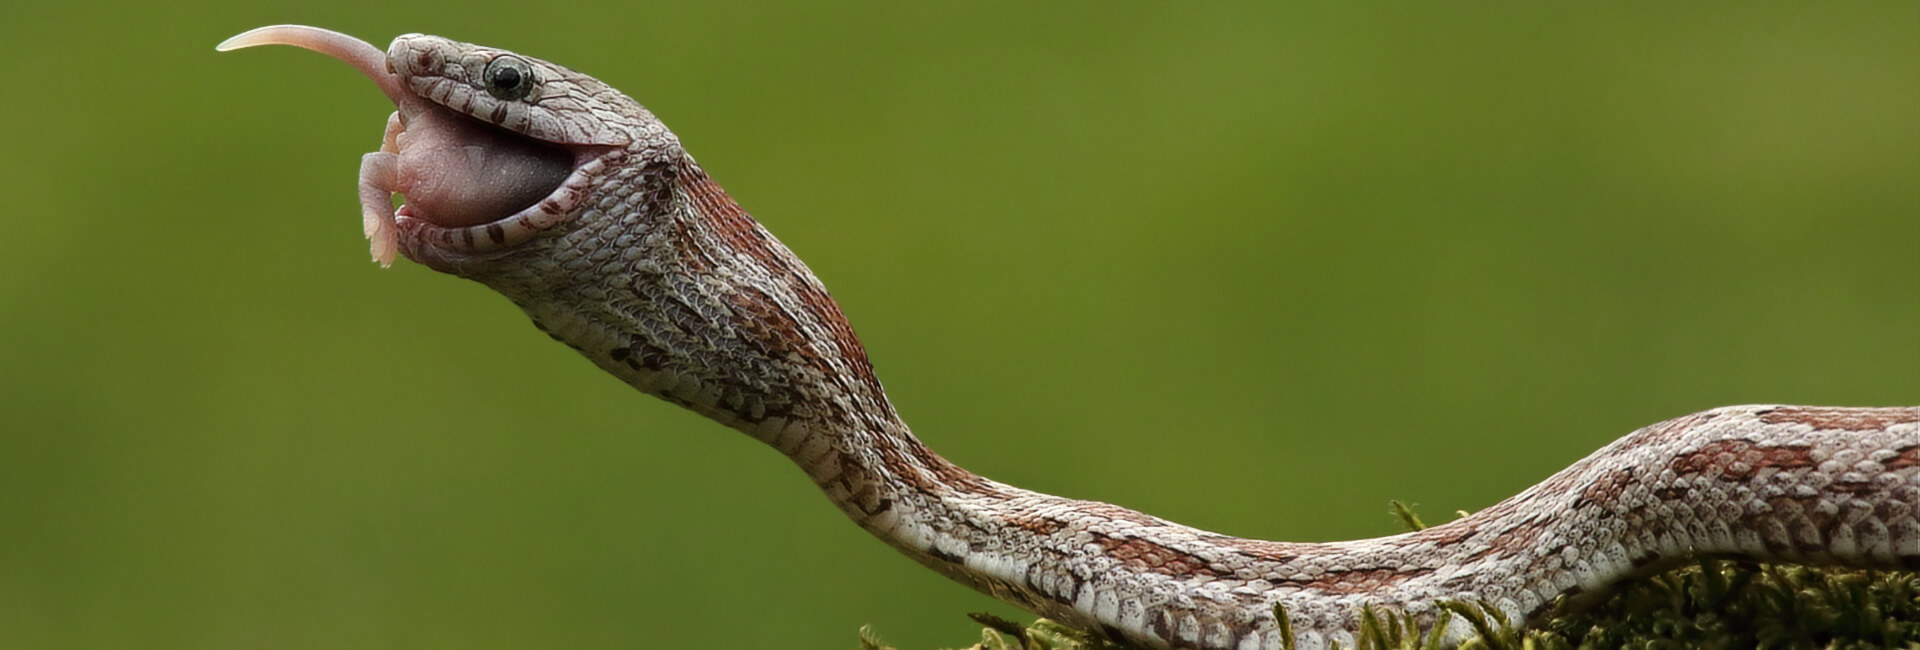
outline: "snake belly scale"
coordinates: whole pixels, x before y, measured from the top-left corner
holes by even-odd
[[[1271,649],[1283,647],[1274,605],[1283,605],[1298,647],[1353,646],[1362,605],[1395,608],[1431,625],[1440,599],[1484,601],[1519,621],[1539,614],[1558,598],[1601,590],[1624,577],[1702,556],[1885,569],[1920,569],[1920,407],[1854,408],[1755,405],[1706,410],[1637,430],[1513,497],[1452,523],[1390,537],[1327,543],[1266,542],[1209,533],[1108,504],[1048,496],[988,480],[946,461],[918,441],[892,407],[847,320],[810,270],[721,190],[664,125],[635,101],[589,76],[512,52],[423,35],[401,35],[385,52],[345,35],[309,27],[274,25],[236,36],[219,49],[281,43],[321,51],[360,69],[397,105],[378,150],[363,161],[360,194],[374,257],[386,264],[398,253],[430,268],[486,284],[521,307],[538,328],[634,387],[744,432],[790,457],[859,526],[943,575],[1015,605],[1125,644],[1150,648]],[[1458,622],[1441,634],[1453,643],[1471,632]]]

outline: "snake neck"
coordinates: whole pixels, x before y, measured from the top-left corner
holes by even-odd
[[[771,442],[790,430],[891,431],[903,429],[848,321],[811,270],[735,203],[689,155],[655,159],[634,151],[628,159],[613,157],[605,166],[624,171],[595,187],[568,228],[497,256],[458,267],[458,273],[492,287],[518,304],[540,329],[635,388]]]
[[[635,388],[742,431],[787,455],[854,521],[898,549],[946,575],[1004,598],[991,579],[966,566],[965,558],[999,545],[1008,500],[1032,497],[1067,502],[989,481],[938,456],[913,435],[887,398],[862,345],[841,310],[809,268],[751,217],[689,156],[647,163],[637,154],[632,162],[615,160],[608,166],[639,170],[586,203],[595,207],[575,217],[579,227],[463,269],[462,275],[489,285],[521,306],[538,328]]]

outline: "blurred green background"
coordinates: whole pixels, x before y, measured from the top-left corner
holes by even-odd
[[[778,453],[603,377],[484,288],[403,263],[385,272],[367,262],[353,187],[360,154],[376,147],[389,105],[348,67],[283,47],[215,55],[213,44],[252,26],[293,21],[345,31],[379,43],[413,30],[505,47],[592,73],[652,107],[735,196],[815,268],[856,324],[899,407],[923,439],[964,466],[1022,487],[1117,503],[1220,532],[1285,540],[1329,540],[1395,533],[1386,500],[1410,499],[1432,520],[1495,503],[1633,428],[1711,406],[1757,402],[1882,405],[1920,402],[1920,13],[1913,3],[1609,3],[1604,6],[993,3],[924,4],[560,3],[11,3],[0,11],[0,51],[8,55],[0,192],[8,201],[0,247],[0,648],[848,648],[862,623],[903,647],[961,646],[976,633],[963,611],[1012,611],[923,570],[853,527]]]

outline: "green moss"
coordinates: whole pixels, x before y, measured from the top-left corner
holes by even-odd
[[[1473,603],[1442,602],[1442,620],[1458,617],[1466,620],[1480,635],[1460,647],[1473,650],[1645,649],[1825,648],[1829,649],[1920,648],[1920,573],[1901,571],[1878,572],[1786,565],[1762,565],[1704,560],[1673,571],[1621,584],[1603,600],[1579,612],[1560,610],[1537,628],[1521,628],[1495,611]],[[985,614],[972,614],[984,627],[980,641],[968,650],[1111,650],[1119,647],[1046,619],[1025,626]],[[1362,612],[1363,627],[1358,642],[1359,650],[1414,650],[1439,646],[1431,631],[1392,611],[1369,608]],[[863,627],[860,638],[862,650],[891,650]],[[1411,511],[1396,502],[1394,511],[1411,529],[1424,527]]]

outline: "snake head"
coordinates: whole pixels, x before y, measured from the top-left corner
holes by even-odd
[[[360,188],[364,227],[374,260],[388,266],[398,251],[431,268],[457,274],[542,236],[560,233],[588,212],[605,175],[649,159],[669,161],[685,156],[673,134],[636,102],[596,79],[539,59],[429,35],[410,34],[397,37],[384,53],[369,43],[337,32],[295,24],[253,29],[219,44],[220,51],[270,44],[292,45],[326,54],[351,65],[373,81],[396,106],[379,149],[363,157]],[[397,210],[392,203],[396,193],[405,199]]]
[[[854,417],[855,404],[889,419],[895,417],[846,318],[810,270],[745,211],[683,150],[677,138],[639,104],[595,79],[538,59],[432,36],[402,35],[384,53],[358,39],[313,27],[273,26],[246,32],[220,45],[221,50],[267,44],[293,45],[328,54],[362,71],[397,105],[380,148],[363,159],[359,193],[374,258],[385,265],[399,253],[433,269],[481,282],[513,300],[542,329],[637,388],[761,436],[808,431],[794,422],[827,416]],[[810,404],[803,391],[827,372],[853,396],[826,407]],[[393,194],[404,195],[405,205],[393,208]]]

